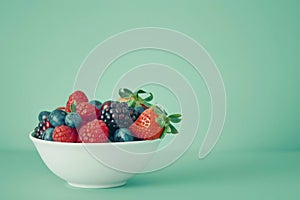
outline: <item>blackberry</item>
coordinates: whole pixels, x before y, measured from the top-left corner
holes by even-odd
[[[38,127],[36,127],[34,131],[35,131],[34,137],[39,138],[37,139],[42,139],[42,132],[40,128]]]
[[[138,115],[134,109],[134,108],[128,106],[126,102],[108,101],[101,106],[101,110],[100,119],[104,121],[108,127],[110,131],[110,133],[114,133],[117,129],[122,128],[127,128],[136,120]]]
[[[38,126],[34,129],[34,137],[39,138],[37,139],[42,139],[43,135],[43,134],[45,131],[46,130],[51,127],[49,120],[49,119],[46,118],[44,119],[40,122],[39,122]]]

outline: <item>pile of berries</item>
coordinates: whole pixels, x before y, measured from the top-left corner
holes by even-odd
[[[65,107],[59,107],[51,112],[47,111],[42,111],[38,116],[39,123],[32,134],[36,138],[49,141],[77,143],[93,143],[116,142],[122,142],[142,140],[150,140],[164,137],[164,133],[177,133],[176,128],[170,123],[177,123],[181,121],[181,114],[168,115],[166,111],[156,105],[149,104],[153,97],[152,93],[148,93],[143,90],[133,92],[128,89],[120,89],[119,93],[121,98],[117,101],[110,100],[103,103],[97,100],[89,101],[86,95],[81,91],[74,91],[69,97]],[[147,94],[147,98],[143,98],[139,95],[143,94]]]

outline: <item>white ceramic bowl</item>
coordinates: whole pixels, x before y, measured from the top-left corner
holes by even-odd
[[[120,168],[111,167],[115,164],[122,163],[126,164],[124,168],[142,170],[151,158],[151,154],[144,156],[141,160],[141,157],[133,157],[130,161],[122,156],[122,151],[111,151],[114,149],[120,149],[129,151],[145,153],[150,152],[155,152],[161,140],[160,139],[147,141],[122,142],[116,143],[92,143],[88,144],[78,143],[66,143],[50,141],[46,141],[35,138],[30,134],[29,136],[47,167],[56,175],[69,183],[72,186],[84,188],[107,188],[120,186],[126,184],[126,181],[134,175],[134,171],[119,170]],[[113,163],[112,166],[100,162],[98,158],[104,156],[105,160],[110,157],[109,163]]]

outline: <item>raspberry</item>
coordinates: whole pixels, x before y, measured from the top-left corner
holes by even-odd
[[[108,140],[108,133],[109,131],[105,123],[101,120],[98,120],[96,119],[90,122],[89,122],[83,126],[81,128],[79,131],[79,138],[77,141],[77,142],[81,141],[84,143],[100,143],[107,142]]]
[[[80,139],[79,135],[78,135],[76,143],[82,143],[81,139]]]
[[[54,141],[61,142],[76,142],[77,140],[78,135],[76,131],[76,129],[73,129],[67,126],[63,125],[55,127],[54,131],[52,136]]]
[[[78,90],[79,91],[76,91],[70,95],[66,105],[66,110],[67,112],[71,112],[70,106],[76,102],[76,104],[78,104],[84,102],[88,102],[88,98],[87,97],[83,92]]]
[[[100,115],[100,111],[93,105],[88,102],[83,102],[79,104],[77,104],[76,108],[76,112],[81,116],[83,123],[85,123],[93,120],[98,118]]]

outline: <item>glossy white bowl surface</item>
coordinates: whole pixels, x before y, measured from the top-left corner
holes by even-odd
[[[93,143],[89,144],[77,143],[66,143],[50,141],[46,141],[35,138],[30,134],[29,136],[36,148],[40,156],[46,165],[54,174],[68,182],[72,186],[84,188],[106,188],[124,185],[128,179],[132,177],[135,173],[131,172],[126,172],[114,169],[108,165],[101,162],[92,154],[94,153],[101,154],[121,162],[126,162],[115,150],[111,153],[110,149],[113,145],[118,148],[136,152],[152,152],[156,150],[160,142],[160,139],[148,141],[125,142],[113,143]],[[129,166],[131,165],[140,169],[146,166],[148,161],[152,158],[149,156],[135,162],[125,163]]]

